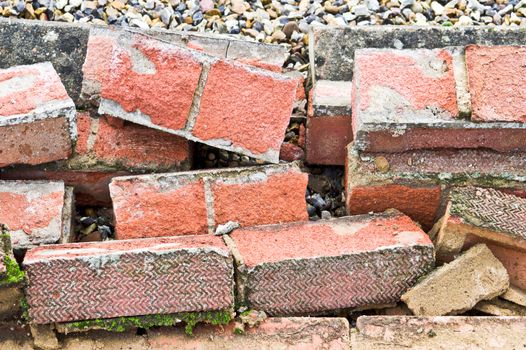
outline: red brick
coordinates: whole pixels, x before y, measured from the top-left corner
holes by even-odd
[[[151,348],[158,350],[170,350],[176,348],[181,350],[200,349],[216,349],[221,348],[235,350],[286,349],[292,350],[296,349],[313,350],[320,349],[343,350],[349,349],[349,324],[345,318],[310,318],[295,317],[291,318],[268,318],[256,327],[251,328],[247,327],[242,335],[235,335],[233,322],[227,326],[198,326],[193,332],[193,337],[188,337],[181,329],[163,328],[149,332],[148,337]]]
[[[345,162],[346,147],[353,139],[351,127],[351,118],[348,116],[337,116],[317,117],[307,116],[307,122],[306,145],[306,161],[312,164],[335,165],[343,165]]]
[[[137,110],[142,115],[147,117],[147,123],[171,130],[181,130],[185,128],[202,68],[202,62],[189,51],[156,40],[142,35],[126,36],[122,35],[113,47],[109,74],[99,77],[101,86],[101,98],[108,104],[114,106],[116,116],[120,117],[124,114],[134,114]],[[106,46],[96,45],[97,53]],[[87,45],[92,48],[96,43]]]
[[[50,63],[40,63],[32,65],[12,67],[8,69],[0,70],[0,138],[3,144],[0,150],[0,167],[15,164],[38,164],[67,158],[71,152],[72,139],[75,134],[71,132],[73,125],[75,109],[73,102],[69,97],[56,72]],[[52,144],[48,141],[53,138]]]
[[[289,142],[285,142],[281,145],[280,154],[280,160],[285,160],[283,161],[291,162],[299,160],[303,160],[305,157],[305,153],[303,149],[298,145]]]
[[[526,332],[526,317],[488,317],[454,316],[425,317],[407,316],[398,317],[394,316],[360,316],[357,321],[357,331],[351,333],[351,349],[356,350],[398,350],[411,348],[416,349],[490,349],[494,350],[507,349],[519,349],[526,346],[526,339],[517,335]]]
[[[77,117],[78,133],[78,141],[76,147],[76,158],[69,161],[69,167],[75,169],[90,167],[90,169],[99,168],[106,170],[110,169],[141,170],[157,171],[164,170],[186,170],[190,168],[192,152],[191,142],[183,138],[163,132],[107,116],[96,118],[90,117],[89,113],[78,113]]]
[[[49,167],[40,166],[36,167],[23,167],[9,168],[0,173],[0,180],[41,180],[62,181],[68,186],[74,187],[75,197],[75,204],[86,206],[111,206],[111,200],[108,186],[112,178],[118,176],[124,176],[130,173],[122,171],[96,171],[88,170],[84,171],[78,170],[69,170],[60,166],[51,166]]]
[[[23,181],[0,181],[0,222],[7,225],[10,231],[13,248],[28,248],[36,245],[53,243],[58,242],[62,235],[63,226],[68,223],[63,222],[62,217],[65,205],[65,188],[63,182]]]
[[[279,162],[279,151],[291,113],[298,81],[286,76],[227,60],[221,59],[164,42],[148,36],[119,31],[94,31],[90,36],[89,51],[97,52],[113,46],[112,55],[109,60],[102,54],[96,59],[89,60],[95,54],[89,54],[83,69],[88,73],[82,89],[93,97],[99,89],[102,97],[98,113],[107,114],[213,146],[275,163]],[[100,60],[107,61],[108,72],[101,72],[92,65],[101,65]]]
[[[366,49],[357,51],[354,77],[353,108],[353,129],[356,149],[369,152],[400,152],[416,149],[461,148],[487,148],[503,152],[519,150],[525,150],[526,126],[517,123],[483,124],[456,119],[459,116],[469,116],[470,110],[465,69],[462,55],[453,49],[419,50],[390,50]]]
[[[191,134],[198,139],[219,147],[223,144],[227,143],[231,149],[247,155],[277,163],[280,148],[291,114],[297,86],[297,81],[283,75],[273,74],[238,64],[225,61],[218,61],[211,66],[200,102],[200,109]]]
[[[526,157],[524,153],[500,153],[487,150],[422,150],[400,153],[382,153],[360,154],[349,145],[345,177],[346,205],[349,212],[353,214],[371,212],[379,212],[391,207],[402,211],[423,225],[425,229],[430,229],[432,224],[443,214],[447,193],[452,186],[478,185],[478,186],[503,188],[509,191],[524,191],[526,185],[523,180]],[[376,159],[383,159],[386,165],[384,169],[375,164]]]
[[[252,225],[304,220],[308,218],[306,209],[305,194],[307,183],[307,175],[300,172],[297,165],[292,163],[272,166],[174,173],[154,175],[132,176],[113,179],[110,188],[116,219],[117,238],[131,238],[211,233],[217,225],[236,220],[242,225]]]
[[[28,286],[26,291],[30,319],[37,324],[127,316],[221,310],[231,310],[233,306],[233,275],[232,258],[220,238],[211,236],[195,236],[193,237],[159,238],[153,239],[69,244],[39,247],[28,252],[25,257],[24,265],[28,280]]]
[[[271,315],[289,315],[314,314],[344,309],[376,306],[398,302],[401,294],[414,284],[417,278],[432,269],[434,264],[434,253],[432,244],[426,234],[410,219],[399,212],[394,211],[388,213],[341,218],[328,221],[289,223],[282,225],[261,226],[236,230],[224,238],[234,255],[237,265],[238,291],[239,301],[254,309],[262,310]]]
[[[305,195],[308,179],[308,175],[299,171],[296,167],[277,167],[259,170],[252,168],[231,178],[222,175],[211,180],[211,191],[213,198],[213,206],[215,225],[223,224],[229,221],[236,221],[243,226],[249,226],[296,221],[301,220],[307,220],[308,216],[306,208]]]
[[[437,258],[441,261],[449,261],[461,252],[478,243],[486,243],[497,258],[501,261],[508,271],[511,284],[526,290],[526,199],[503,193],[494,189],[470,187],[465,188],[458,188],[451,191],[445,215],[431,233],[437,249]]]
[[[396,208],[428,228],[432,226],[441,202],[441,190],[440,186],[424,186],[422,187],[392,184],[388,185],[368,186],[356,186],[349,190],[346,200],[349,214],[363,214],[371,212],[380,212],[390,208]]]
[[[311,91],[308,108],[306,144],[307,161],[312,164],[337,165],[344,165],[345,161],[346,147],[353,139],[352,130],[351,107],[351,91],[352,86],[350,82],[318,80]]]
[[[471,45],[466,48],[466,60],[472,108],[473,108],[472,119],[479,121],[497,121],[526,122],[526,95],[523,89],[525,83],[526,69],[526,46],[483,46]]]
[[[133,177],[115,178],[110,184],[110,193],[113,201],[116,223],[116,237],[120,239],[199,234],[206,234],[208,230],[204,180],[189,173],[182,173],[177,175],[151,175]]]

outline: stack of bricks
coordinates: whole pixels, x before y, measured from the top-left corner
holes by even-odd
[[[315,342],[343,349],[348,343],[348,322],[344,319],[300,318],[396,304],[404,293],[435,266],[434,247],[426,233],[407,216],[396,210],[319,222],[309,222],[305,197],[309,177],[299,162],[280,162],[280,152],[295,103],[304,97],[302,75],[282,73],[283,47],[195,35],[183,40],[180,35],[92,27],[87,34],[79,27],[84,46],[81,72],[55,71],[56,61],[0,70],[0,126],[9,141],[0,154],[0,223],[7,224],[12,245],[0,251],[2,260],[18,266],[13,251],[23,266],[27,312],[37,347],[47,347],[38,336],[52,329],[62,332],[100,328],[115,330],[186,322],[189,331],[197,321],[224,325],[245,308],[256,309],[270,316],[257,331],[246,329],[249,336],[277,345],[276,329],[292,334],[299,330]],[[77,206],[99,204],[112,206],[115,222],[115,238],[108,241],[76,243],[72,226]],[[256,159],[261,165],[243,168],[200,170],[192,163],[195,142]],[[13,277],[3,263],[0,267],[0,279]]]

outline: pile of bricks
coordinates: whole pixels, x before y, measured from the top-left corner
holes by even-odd
[[[477,334],[511,327],[518,332],[526,330],[525,319],[510,320],[502,316],[526,316],[526,123],[520,86],[526,53],[525,47],[465,45],[422,49],[353,48],[352,81],[319,79],[314,70],[307,125],[307,163],[345,166],[346,217],[310,222],[305,198],[309,176],[302,163],[279,160],[295,103],[302,97],[303,80],[281,71],[280,48],[233,40],[221,49],[224,38],[200,36],[182,40],[179,35],[92,27],[83,32],[83,62],[70,74],[55,69],[56,62],[43,62],[0,69],[0,134],[6,141],[0,150],[0,320],[25,312],[37,349],[72,348],[66,333],[100,329],[125,332],[138,328],[149,329],[147,336],[133,343],[138,348],[313,348],[339,349],[429,346],[455,332],[466,333],[454,341],[471,341]],[[115,222],[115,238],[100,241],[77,243],[73,227],[78,203],[111,205]],[[192,159],[195,142],[256,159],[261,165],[222,169],[197,169]],[[346,317],[367,309],[383,316],[360,317],[353,332]],[[127,345],[131,338],[104,335],[97,341]],[[478,319],[451,317],[468,311],[497,316]],[[491,83],[488,71],[505,78],[497,92]],[[526,346],[523,339],[506,339],[508,346]],[[155,327],[182,324],[187,328]],[[59,343],[55,332],[66,334]]]

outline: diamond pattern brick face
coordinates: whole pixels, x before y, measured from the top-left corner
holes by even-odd
[[[236,256],[238,274],[238,296],[251,308],[264,311],[271,315],[309,315],[357,307],[396,303],[402,294],[415,283],[418,277],[430,271],[434,265],[434,250],[429,238],[407,217],[397,211],[383,214],[348,217],[324,222],[298,223],[264,226],[236,230],[225,240],[230,247],[240,255]]]
[[[29,282],[27,293],[31,319],[37,324],[125,316],[186,312],[221,310],[231,309],[233,301],[232,284],[233,269],[231,257],[218,237],[195,238],[181,237],[176,239],[151,239],[136,243],[132,241],[125,241],[55,246],[54,248],[41,248],[31,251],[24,262]],[[91,254],[98,251],[105,252]]]
[[[517,197],[494,189],[488,188],[465,187],[456,189],[452,194],[452,202],[451,213],[459,217],[465,222],[472,225],[485,228],[499,232],[503,232],[521,239],[526,240],[526,198]]]

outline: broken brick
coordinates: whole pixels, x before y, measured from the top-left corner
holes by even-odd
[[[74,130],[75,108],[51,63],[47,62],[25,66],[18,66],[7,69],[0,70],[0,137],[2,144],[0,151],[0,167],[16,164],[39,164],[67,158],[71,152],[72,142],[75,138]],[[48,141],[53,138],[53,142]]]
[[[433,271],[415,286],[405,293],[401,298],[415,315],[436,316],[461,313],[472,309],[478,301],[493,299],[506,291],[509,286],[509,278],[506,270],[501,263],[484,244],[479,244],[470,249],[451,262],[440,267]]]

